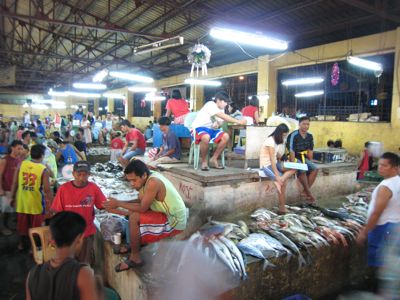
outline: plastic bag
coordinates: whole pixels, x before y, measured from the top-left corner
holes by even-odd
[[[117,215],[109,214],[101,218],[101,220],[99,220],[100,226],[100,230],[102,234],[104,240],[111,241],[111,237],[115,234],[124,232],[123,221],[123,217]]]

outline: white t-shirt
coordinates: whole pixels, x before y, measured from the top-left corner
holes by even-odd
[[[214,101],[210,101],[205,104],[197,114],[195,119],[192,124],[192,128],[195,129],[201,127],[205,127],[212,128],[213,122],[210,118],[216,115],[216,114],[221,112],[224,113],[224,109],[219,109],[217,105]]]
[[[271,165],[271,158],[269,154],[267,146],[268,147],[273,147],[275,155],[272,159],[273,159],[276,164],[277,160],[277,155],[281,156],[284,154],[285,148],[284,144],[276,144],[274,137],[270,136],[265,141],[262,145],[261,149],[260,150],[260,167],[266,167]]]
[[[383,180],[375,189],[372,194],[371,201],[368,208],[368,219],[373,211],[378,193],[379,187],[384,186],[391,190],[392,196],[389,201],[387,206],[384,210],[379,219],[376,225],[382,225],[390,222],[393,223],[400,223],[400,176],[396,176]]]
[[[105,128],[110,131],[112,130],[113,126],[113,121],[111,120],[107,120],[106,118],[105,123]]]

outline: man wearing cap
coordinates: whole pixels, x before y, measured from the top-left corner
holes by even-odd
[[[51,209],[56,212],[63,211],[72,211],[81,215],[85,219],[87,226],[84,235],[84,240],[82,248],[77,258],[79,261],[89,263],[92,267],[94,264],[94,235],[96,232],[96,228],[94,224],[94,208],[103,209],[103,203],[106,199],[106,198],[98,186],[94,183],[88,181],[90,173],[90,164],[86,161],[77,161],[73,167],[73,180],[60,186],[54,199]]]
[[[197,114],[195,119],[192,124],[193,134],[195,138],[195,142],[200,145],[201,166],[201,170],[208,171],[209,169],[207,158],[208,151],[210,142],[219,144],[210,160],[211,168],[222,169],[225,167],[218,165],[218,158],[228,143],[229,135],[225,133],[219,128],[224,120],[225,121],[241,125],[246,125],[246,119],[239,120],[235,119],[224,113],[225,108],[231,101],[227,93],[223,92],[218,92],[215,96],[215,101],[210,101],[205,104]]]

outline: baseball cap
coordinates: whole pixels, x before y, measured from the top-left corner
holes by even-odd
[[[75,163],[73,167],[73,171],[77,172],[82,171],[90,172],[90,163],[86,161],[79,161]]]

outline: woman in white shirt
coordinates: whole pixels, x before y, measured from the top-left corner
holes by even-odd
[[[279,206],[278,214],[285,214],[287,211],[285,207],[285,193],[287,184],[287,180],[297,172],[294,170],[285,170],[280,160],[284,153],[285,149],[285,140],[289,132],[289,127],[285,124],[280,124],[270,136],[266,140],[263,144],[260,153],[260,167],[264,174],[273,180],[278,192]]]

